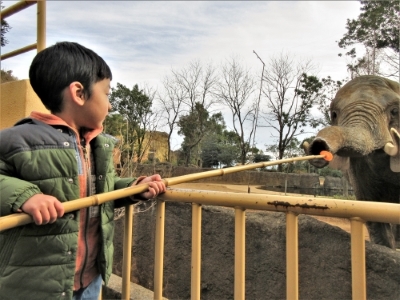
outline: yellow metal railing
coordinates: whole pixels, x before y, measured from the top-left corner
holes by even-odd
[[[365,255],[364,224],[367,221],[384,222],[400,224],[400,205],[390,203],[340,200],[336,199],[301,197],[261,194],[232,193],[209,191],[202,191],[173,189],[160,196],[161,201],[182,202],[188,202],[200,207],[204,205],[215,205],[235,208],[235,299],[244,299],[245,286],[244,273],[244,249],[243,245],[245,237],[244,222],[246,209],[275,211],[286,213],[287,291],[287,299],[298,299],[298,215],[303,214],[347,218],[351,220],[351,247],[352,269],[352,289],[353,299],[366,299]],[[192,291],[199,290],[201,281],[199,276],[194,279],[194,274],[199,274],[200,260],[194,261],[201,254],[197,253],[197,247],[192,247]],[[155,299],[161,299],[162,289],[162,282],[154,287]],[[157,223],[163,222],[165,211],[164,208],[157,210]],[[192,223],[192,236],[201,235],[197,228],[201,228],[201,224]],[[162,271],[162,266],[156,266],[154,278],[162,278],[162,274],[156,274]],[[198,295],[192,293],[192,299],[199,299]],[[163,257],[162,253],[156,253],[155,257]],[[155,264],[162,264],[162,261],[155,260]],[[155,245],[156,250],[161,249],[160,245]],[[157,228],[164,225],[157,224]],[[162,237],[157,237],[162,241]]]
[[[37,49],[37,53],[46,48],[46,0],[41,0],[39,1],[20,1],[13,5],[1,11],[0,16],[1,20],[5,19],[10,16],[18,12],[31,6],[32,5],[37,4],[37,42],[35,43],[7,53],[0,56],[0,60],[4,60],[8,58],[13,57],[31,50]]]
[[[235,209],[235,258],[234,299],[245,299],[245,214],[247,209],[275,211],[286,213],[286,229],[287,299],[298,299],[299,284],[298,273],[298,215],[303,214],[347,218],[351,221],[352,294],[352,299],[366,299],[366,274],[364,227],[366,221],[382,222],[400,224],[400,205],[390,203],[342,200],[325,198],[314,198],[261,194],[227,193],[211,191],[203,191],[171,189],[159,196],[156,215],[155,264],[154,269],[154,299],[162,299],[164,246],[165,206],[166,201],[192,203],[192,216],[191,299],[200,299],[201,281],[201,231],[202,205],[209,205],[231,207]],[[164,179],[166,186],[171,186],[180,183],[262,167],[301,160],[307,160],[325,157],[318,155],[261,163],[211,171]],[[142,192],[148,189],[147,183],[140,185],[63,203],[65,212],[69,212]],[[129,299],[132,237],[133,209],[132,205],[126,206],[124,244],[122,299]],[[20,213],[0,218],[0,231],[33,222],[28,214]]]

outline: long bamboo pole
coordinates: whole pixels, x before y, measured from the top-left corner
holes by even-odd
[[[291,163],[297,161],[317,159],[323,159],[325,155],[312,155],[310,156],[299,157],[269,162],[263,162],[245,165],[222,169],[208,171],[163,179],[164,182],[167,187],[181,183],[207,178],[226,175],[232,173],[259,168],[286,163]],[[87,207],[96,205],[141,193],[148,189],[148,184],[139,184],[139,185],[118,190],[82,198],[62,203],[65,213],[78,210]],[[31,223],[33,220],[30,215],[23,213],[17,213],[0,218],[0,231]]]
[[[242,171],[276,165],[287,163],[292,163],[296,161],[300,161],[316,159],[323,159],[325,155],[315,155],[311,156],[298,157],[267,162],[263,162],[245,165],[238,166],[222,169],[213,170],[204,172],[196,173],[165,179],[163,180],[166,182],[166,186],[169,186],[177,184],[191,181],[201,179],[225,175]]]

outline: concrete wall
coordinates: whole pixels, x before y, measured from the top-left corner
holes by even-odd
[[[36,94],[33,90],[30,84],[29,80],[18,80],[20,81],[15,81],[3,83],[0,86],[1,91],[0,104],[0,129],[2,129],[13,126],[16,122],[23,118],[28,116],[33,111],[38,111],[48,113],[48,110],[44,106]]]

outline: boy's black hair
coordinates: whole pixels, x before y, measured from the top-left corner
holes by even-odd
[[[38,53],[33,60],[29,70],[29,76],[31,85],[47,109],[53,113],[62,112],[63,97],[62,93],[65,88],[75,81],[79,82],[83,85],[85,98],[88,99],[91,95],[93,84],[104,79],[112,79],[112,74],[110,68],[102,58],[93,51],[77,43],[71,42],[59,42],[54,45],[47,48]]]

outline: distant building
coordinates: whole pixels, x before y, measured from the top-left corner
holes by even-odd
[[[142,162],[150,161],[151,162],[163,162],[167,161],[168,157],[168,134],[164,132],[155,131],[146,133],[145,138],[143,144],[146,148],[145,152],[142,158]]]
[[[142,163],[155,163],[166,162],[168,157],[168,134],[164,132],[156,131],[146,133],[145,138],[143,142],[143,147],[145,147],[145,150],[141,160]],[[120,147],[115,147],[113,157],[114,165],[119,175],[122,167],[121,156],[121,151]],[[176,155],[173,151],[171,154],[172,159],[172,163],[176,163],[177,161]],[[134,157],[132,162],[137,162],[137,157]]]

